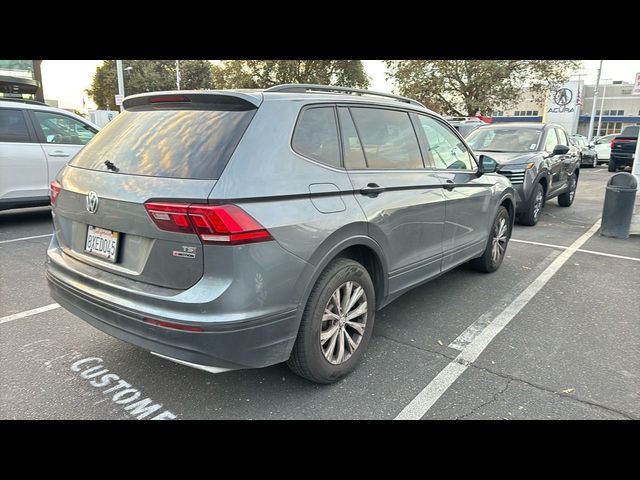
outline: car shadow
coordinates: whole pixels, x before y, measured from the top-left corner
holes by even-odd
[[[51,221],[51,208],[47,206],[45,207],[39,207],[20,209],[15,209],[0,211],[0,227],[9,227],[21,225],[42,223]]]

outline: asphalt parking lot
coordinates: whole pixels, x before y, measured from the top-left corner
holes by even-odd
[[[485,275],[462,266],[402,296],[378,313],[373,338],[362,364],[349,377],[331,386],[318,386],[296,376],[284,365],[214,375],[167,361],[104,334],[55,305],[49,296],[44,273],[44,257],[52,229],[49,208],[0,212],[0,419],[382,419],[407,418],[444,419],[640,419],[640,236],[622,240],[598,236],[598,225],[608,173],[605,167],[582,170],[574,206],[561,209],[554,198],[546,205],[537,227],[516,226],[503,265],[497,273]],[[97,379],[109,373],[113,382],[104,386]]]

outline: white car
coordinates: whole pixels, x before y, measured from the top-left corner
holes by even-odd
[[[598,164],[603,163],[608,163],[610,156],[611,149],[610,145],[612,139],[620,134],[610,134],[595,139],[590,143],[593,145],[598,157]]]
[[[15,208],[49,205],[49,185],[61,168],[67,164],[99,130],[98,126],[77,115],[62,109],[50,107],[40,102],[21,100],[8,100],[0,97],[0,210]]]

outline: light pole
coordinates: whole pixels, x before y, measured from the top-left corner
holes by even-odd
[[[180,82],[181,78],[180,77],[179,60],[176,60],[176,80],[177,90],[180,90]]]
[[[606,86],[607,86],[606,82],[612,79],[603,79],[604,84],[603,93],[601,101],[600,115],[599,115],[597,131],[597,136],[598,138],[601,134],[601,124],[603,112],[603,108],[604,102],[606,95]]]
[[[592,110],[590,120],[588,133],[588,137],[587,141],[589,142],[592,140],[593,132],[593,126],[595,118],[596,104],[599,85],[601,73],[602,68],[603,60],[601,60],[599,65],[596,84],[594,91]]]
[[[116,60],[117,69],[118,91],[119,95],[123,97],[124,99],[124,84],[123,79],[122,60]],[[122,104],[120,104],[120,112],[122,112],[123,108]]]

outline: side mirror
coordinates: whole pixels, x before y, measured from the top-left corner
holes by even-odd
[[[595,148],[595,143],[592,142],[588,144],[588,148],[593,149]]]
[[[485,173],[492,173],[496,172],[497,167],[497,163],[494,159],[489,156],[485,155],[479,155],[479,163],[478,174],[481,175]]]
[[[565,145],[556,145],[552,153],[554,155],[564,155],[568,153],[569,151],[569,147]]]

